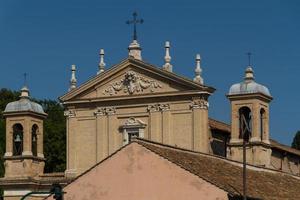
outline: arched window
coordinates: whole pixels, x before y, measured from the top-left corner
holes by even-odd
[[[32,127],[32,144],[31,142],[32,146],[32,152],[33,156],[37,156],[37,137],[38,127],[35,123]]]
[[[239,138],[244,139],[248,142],[251,136],[252,128],[252,116],[250,108],[249,108],[245,106],[239,109],[239,127],[240,133]]]
[[[260,136],[261,142],[264,138],[265,126],[266,114],[265,110],[262,108],[261,107],[260,114]]]
[[[17,124],[13,125],[13,155],[15,156],[22,155],[23,149],[23,126],[20,124]]]

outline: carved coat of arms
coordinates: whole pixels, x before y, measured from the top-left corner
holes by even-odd
[[[144,90],[149,88],[150,92],[155,92],[153,91],[157,88],[161,88],[162,87],[160,84],[153,80],[150,80],[138,75],[133,71],[129,71],[125,73],[124,78],[118,81],[111,84],[110,85],[108,88],[103,91],[103,94],[113,95],[122,90],[126,93],[132,94],[141,92]]]

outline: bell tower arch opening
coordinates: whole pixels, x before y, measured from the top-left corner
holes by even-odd
[[[31,137],[32,135],[31,140],[31,147],[33,156],[37,156],[38,142],[38,135],[37,137],[39,129],[38,125],[34,124],[32,127],[32,132],[30,133],[32,133]]]
[[[260,140],[263,141],[266,139],[266,135],[265,137],[266,131],[266,112],[264,108],[261,108],[260,111]]]
[[[13,138],[12,145],[13,143],[13,148],[12,153],[13,151],[13,156],[21,156],[23,151],[23,127],[20,123],[16,123],[15,125],[14,123],[12,130],[13,128]]]
[[[248,142],[250,140],[252,131],[252,113],[250,108],[246,106],[244,106],[239,109],[239,138]]]

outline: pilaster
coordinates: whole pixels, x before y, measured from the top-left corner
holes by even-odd
[[[31,156],[32,155],[31,146],[31,125],[30,120],[31,119],[27,118],[25,120],[25,126],[23,128],[23,150],[22,155],[28,156],[27,155]]]
[[[153,104],[148,106],[147,111],[149,112],[150,124],[150,138],[152,141],[164,143],[169,141],[170,121],[171,116],[170,111],[170,105],[168,104],[163,104],[157,103],[159,104]]]
[[[5,156],[12,156],[13,154],[13,133],[12,126],[13,126],[9,120],[7,118],[6,120],[6,149]]]
[[[107,113],[107,128],[109,149],[109,155],[110,155],[115,152],[116,148],[116,140],[115,133],[116,135],[116,130],[113,129],[118,125],[116,125],[117,121],[117,118],[115,114],[116,113],[116,109],[113,107],[108,107],[107,110],[106,115]]]
[[[239,143],[243,141],[239,138],[239,113],[238,111],[239,107],[237,107],[232,101],[231,105],[232,109],[231,114],[231,136],[230,143]]]
[[[204,98],[194,98],[190,106],[193,112],[193,150],[205,153],[209,153],[209,145],[208,116],[208,109],[209,105],[206,99]]]
[[[77,176],[76,163],[76,150],[75,146],[76,142],[76,126],[75,128],[76,122],[76,114],[75,110],[67,110],[69,111],[65,111],[64,114],[66,116],[67,128],[67,168],[65,172],[67,178],[68,177],[73,177]]]
[[[170,131],[171,115],[170,109],[169,108],[163,111],[162,112],[162,119],[163,133],[163,137],[162,139],[164,144],[169,144],[170,142],[170,133],[171,135]]]
[[[252,135],[250,139],[250,142],[257,142],[261,141],[260,134],[261,130],[260,132],[260,125],[261,127],[260,120],[260,112],[259,105],[256,101],[254,104],[253,102],[253,106],[251,111],[252,113]]]
[[[98,108],[94,113],[94,114],[96,117],[96,158],[97,162],[101,161],[103,159],[108,156],[108,135],[106,123],[107,119],[106,114],[104,109]]]
[[[149,113],[149,122],[150,126],[149,139],[156,142],[161,142],[161,137],[159,137],[160,129],[160,123],[159,123],[161,116],[161,112],[160,114],[159,109],[157,105],[149,105],[147,109]]]

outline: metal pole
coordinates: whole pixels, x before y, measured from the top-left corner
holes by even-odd
[[[63,199],[63,194],[66,193],[62,191],[62,187],[58,184],[53,184],[51,190],[49,191],[32,192],[30,192],[23,196],[20,200],[24,200],[25,199],[29,196],[35,194],[45,194],[52,195],[52,194],[54,195],[54,199],[58,199],[59,200]]]
[[[243,200],[247,200],[247,195],[246,191],[247,193],[246,188],[247,190],[246,183],[246,142],[244,138],[243,141]]]

